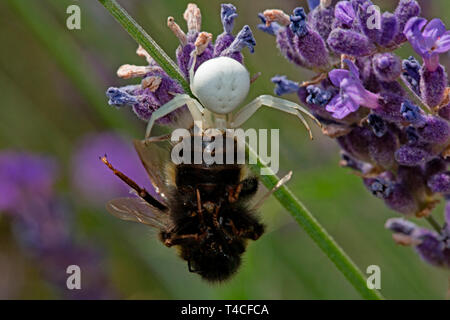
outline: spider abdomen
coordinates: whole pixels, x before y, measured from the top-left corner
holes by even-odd
[[[225,114],[229,113],[238,107],[244,100],[249,92],[250,84],[250,77],[248,72],[242,64],[232,58],[226,57],[218,57],[204,62],[196,71],[191,84],[191,89],[195,96],[199,99],[203,106],[212,111],[219,114]]]

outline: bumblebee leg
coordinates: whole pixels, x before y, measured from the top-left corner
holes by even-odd
[[[245,106],[235,115],[232,124],[233,128],[239,127],[249,119],[260,107],[265,106],[285,112],[291,114],[296,115],[302,122],[308,131],[311,139],[312,139],[312,135],[311,130],[308,124],[302,114],[303,113],[312,119],[320,126],[321,126],[320,122],[307,110],[297,104],[287,100],[275,97],[268,95],[261,95]]]
[[[133,189],[136,191],[139,196],[152,206],[164,211],[168,208],[152,196],[143,188],[142,188],[135,182],[123,173],[114,168],[111,164],[107,159],[106,155],[102,157],[100,157],[100,159],[112,172]]]
[[[278,182],[275,187],[274,187],[269,191],[265,194],[263,196],[252,208],[252,210],[256,210],[260,208],[263,203],[275,192],[283,185],[285,184],[291,179],[292,175],[292,171],[291,170],[288,174],[278,181]]]
[[[194,121],[203,121],[204,109],[198,101],[186,94],[177,95],[171,100],[152,113],[147,125],[145,138],[148,139],[151,135],[151,131],[155,122],[159,119],[184,106],[187,105]]]

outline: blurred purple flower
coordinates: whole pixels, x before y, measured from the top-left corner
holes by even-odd
[[[71,211],[53,188],[57,175],[55,161],[47,157],[11,151],[2,151],[0,155],[0,210],[11,217],[13,229],[18,240],[27,251],[38,263],[38,267],[49,282],[63,295],[68,298],[95,299],[110,298],[115,295],[110,288],[103,263],[102,255],[95,248],[75,243],[72,236]],[[68,290],[66,286],[67,275],[66,270],[69,265],[77,265],[82,267],[84,284],[82,290]]]
[[[106,154],[113,165],[119,170],[127,173],[128,176],[141,186],[145,188],[150,192],[154,192],[147,174],[131,142],[118,134],[111,132],[105,132],[98,134],[91,134],[84,137],[78,144],[72,157],[72,182],[75,188],[90,204],[103,207],[105,203],[113,198],[123,196],[130,196],[130,188],[114,175],[98,158]]]

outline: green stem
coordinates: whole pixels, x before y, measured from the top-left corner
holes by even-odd
[[[306,208],[292,193],[286,186],[282,186],[275,194],[275,196],[287,211],[292,215],[299,225],[305,229],[308,234],[343,274],[354,287],[361,295],[364,299],[383,299],[379,291],[368,289],[365,277],[355,264]],[[148,51],[148,52],[159,65],[164,68],[168,75],[177,79],[185,88],[189,87],[188,83],[182,76],[175,64],[150,37],[129,15],[115,0],[98,0],[119,22],[142,47]],[[272,174],[261,176],[261,180],[269,190],[273,188],[279,180],[275,174],[271,171],[266,171]],[[248,153],[258,159],[257,164],[250,166],[255,173],[259,174],[261,169],[270,170],[260,160],[253,150],[248,149]]]
[[[168,75],[175,79],[180,83],[187,94],[192,95],[189,85],[178,67],[174,62],[143,28],[114,0],[98,0],[135,40],[139,44],[149,53],[159,66],[165,70]]]
[[[379,291],[368,289],[365,276],[351,259],[304,205],[300,200],[298,200],[289,188],[284,185],[274,193],[275,197],[281,204],[292,216],[296,221],[307,233],[310,237],[321,249],[336,266],[353,286],[359,292],[363,298],[377,300],[383,298]],[[271,174],[267,175],[260,175],[260,178],[264,185],[270,190],[277,184],[279,180],[275,174],[257,158],[258,160],[257,164],[249,165],[251,169],[255,174],[259,174],[261,169],[270,170]],[[247,145],[249,157],[257,157],[257,154]]]

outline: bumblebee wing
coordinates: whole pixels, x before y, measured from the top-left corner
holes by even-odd
[[[138,222],[161,230],[167,230],[170,226],[170,220],[167,214],[152,206],[140,198],[117,198],[108,202],[106,206],[108,212],[122,220]]]
[[[162,139],[151,142],[146,142],[143,140],[134,140],[134,145],[137,152],[141,161],[145,168],[150,178],[152,184],[156,191],[161,197],[161,198],[167,202],[167,189],[165,181],[165,164],[168,160],[170,156],[168,150],[169,146],[162,147],[156,142],[161,141],[169,140],[168,139]],[[167,138],[165,136],[161,138]]]

